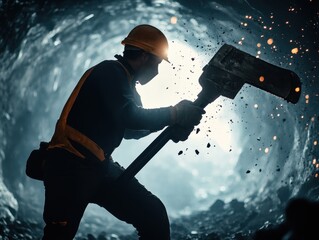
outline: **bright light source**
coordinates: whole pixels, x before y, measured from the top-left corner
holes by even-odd
[[[150,82],[144,86],[138,85],[137,89],[140,93],[142,98],[144,107],[148,108],[174,105],[182,99],[194,100],[201,89],[198,80],[202,72],[202,57],[194,50],[189,46],[184,43],[177,41],[173,41],[169,47],[169,57],[171,64],[164,61],[159,65],[159,74]],[[196,58],[196,61],[192,60]]]

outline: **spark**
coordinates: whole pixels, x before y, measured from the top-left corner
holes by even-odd
[[[171,17],[170,22],[172,24],[176,24],[177,22],[177,18],[178,17],[175,16]]]
[[[260,82],[264,82],[265,79],[264,76],[260,76],[259,79]]]
[[[264,152],[267,154],[269,153],[269,148],[267,148],[269,147],[265,148]]]
[[[307,105],[309,102],[309,96],[308,94],[305,96],[306,102]]]
[[[292,54],[297,54],[299,50],[298,48],[293,48],[291,51]]]
[[[270,37],[267,41],[268,46],[269,45],[272,45],[273,43],[273,39],[271,38]]]

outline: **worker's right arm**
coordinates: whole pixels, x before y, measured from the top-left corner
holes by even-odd
[[[174,107],[167,107],[147,109],[140,106],[139,105],[135,98],[132,83],[128,81],[126,74],[120,66],[117,64],[112,68],[110,68],[108,74],[105,78],[111,80],[102,94],[107,94],[106,103],[105,103],[112,111],[112,117],[121,123],[126,129],[139,130],[147,130],[154,132],[162,129],[166,126],[178,124],[184,127],[189,128],[198,124],[204,111],[200,108],[195,106],[189,101],[182,101]],[[110,76],[114,76],[111,79]]]

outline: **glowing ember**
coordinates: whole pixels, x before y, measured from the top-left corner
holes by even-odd
[[[291,51],[292,54],[297,54],[299,50],[298,48],[293,48]]]
[[[171,24],[176,24],[177,22],[177,18],[178,17],[174,16],[173,17],[172,16],[170,20]]]
[[[259,43],[257,43],[257,47],[260,48],[261,46],[261,44]]]
[[[313,158],[313,164],[315,165],[317,163],[315,158],[314,160]]]
[[[269,148],[265,148],[264,152],[267,154],[268,152],[269,154]]]
[[[277,136],[273,136],[273,140],[277,140]]]
[[[270,37],[267,41],[268,46],[269,45],[273,44],[273,39],[271,38]]]
[[[260,76],[259,79],[260,82],[264,82],[265,79],[264,76]]]
[[[258,104],[254,104],[254,108],[258,109],[256,108],[258,108]]]
[[[314,142],[315,147],[318,143],[318,141],[316,139]]]
[[[300,92],[300,87],[296,87],[295,90],[295,92]]]

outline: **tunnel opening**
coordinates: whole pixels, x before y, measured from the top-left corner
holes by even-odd
[[[204,216],[211,221],[210,225],[218,225],[209,214],[209,210],[218,216],[217,205],[226,202],[225,212],[237,210],[249,220],[254,218],[256,211],[268,212],[268,217],[262,215],[255,225],[242,226],[238,223],[231,233],[245,229],[264,227],[272,223],[281,223],[284,206],[290,198],[299,195],[317,200],[318,119],[316,110],[318,105],[318,83],[314,80],[318,75],[317,64],[312,54],[316,54],[315,40],[308,36],[315,26],[306,24],[305,7],[297,4],[287,4],[276,10],[246,1],[239,1],[235,4],[218,1],[199,1],[197,7],[190,1],[111,1],[75,3],[71,1],[52,3],[45,1],[31,1],[27,3],[12,1],[3,1],[1,10],[8,31],[1,34],[1,81],[2,111],[0,127],[1,193],[3,197],[0,203],[3,230],[16,224],[16,219],[34,219],[25,229],[23,234],[32,236],[28,228],[41,221],[44,192],[42,184],[26,178],[24,171],[26,159],[31,149],[36,148],[40,141],[49,140],[53,132],[56,120],[67,98],[83,72],[89,67],[122,51],[121,40],[132,27],[140,23],[149,23],[157,26],[167,33],[173,53],[172,63],[161,66],[159,78],[151,86],[139,88],[145,106],[172,105],[183,98],[194,99],[200,90],[198,80],[201,70],[223,43],[230,43],[254,55],[277,65],[297,71],[303,81],[303,91],[300,103],[295,106],[246,85],[233,102],[222,97],[208,107],[206,117],[187,142],[176,145],[169,143],[137,177],[163,200],[173,221],[175,238],[189,234],[195,239],[200,234],[198,230],[191,230]],[[85,215],[77,237],[83,237],[90,233],[128,234],[133,230],[94,206],[90,206]],[[154,134],[139,143],[127,141],[113,154],[126,167],[154,138]],[[205,234],[215,231],[213,227],[207,227]],[[296,48],[300,51],[297,55],[291,52]]]

